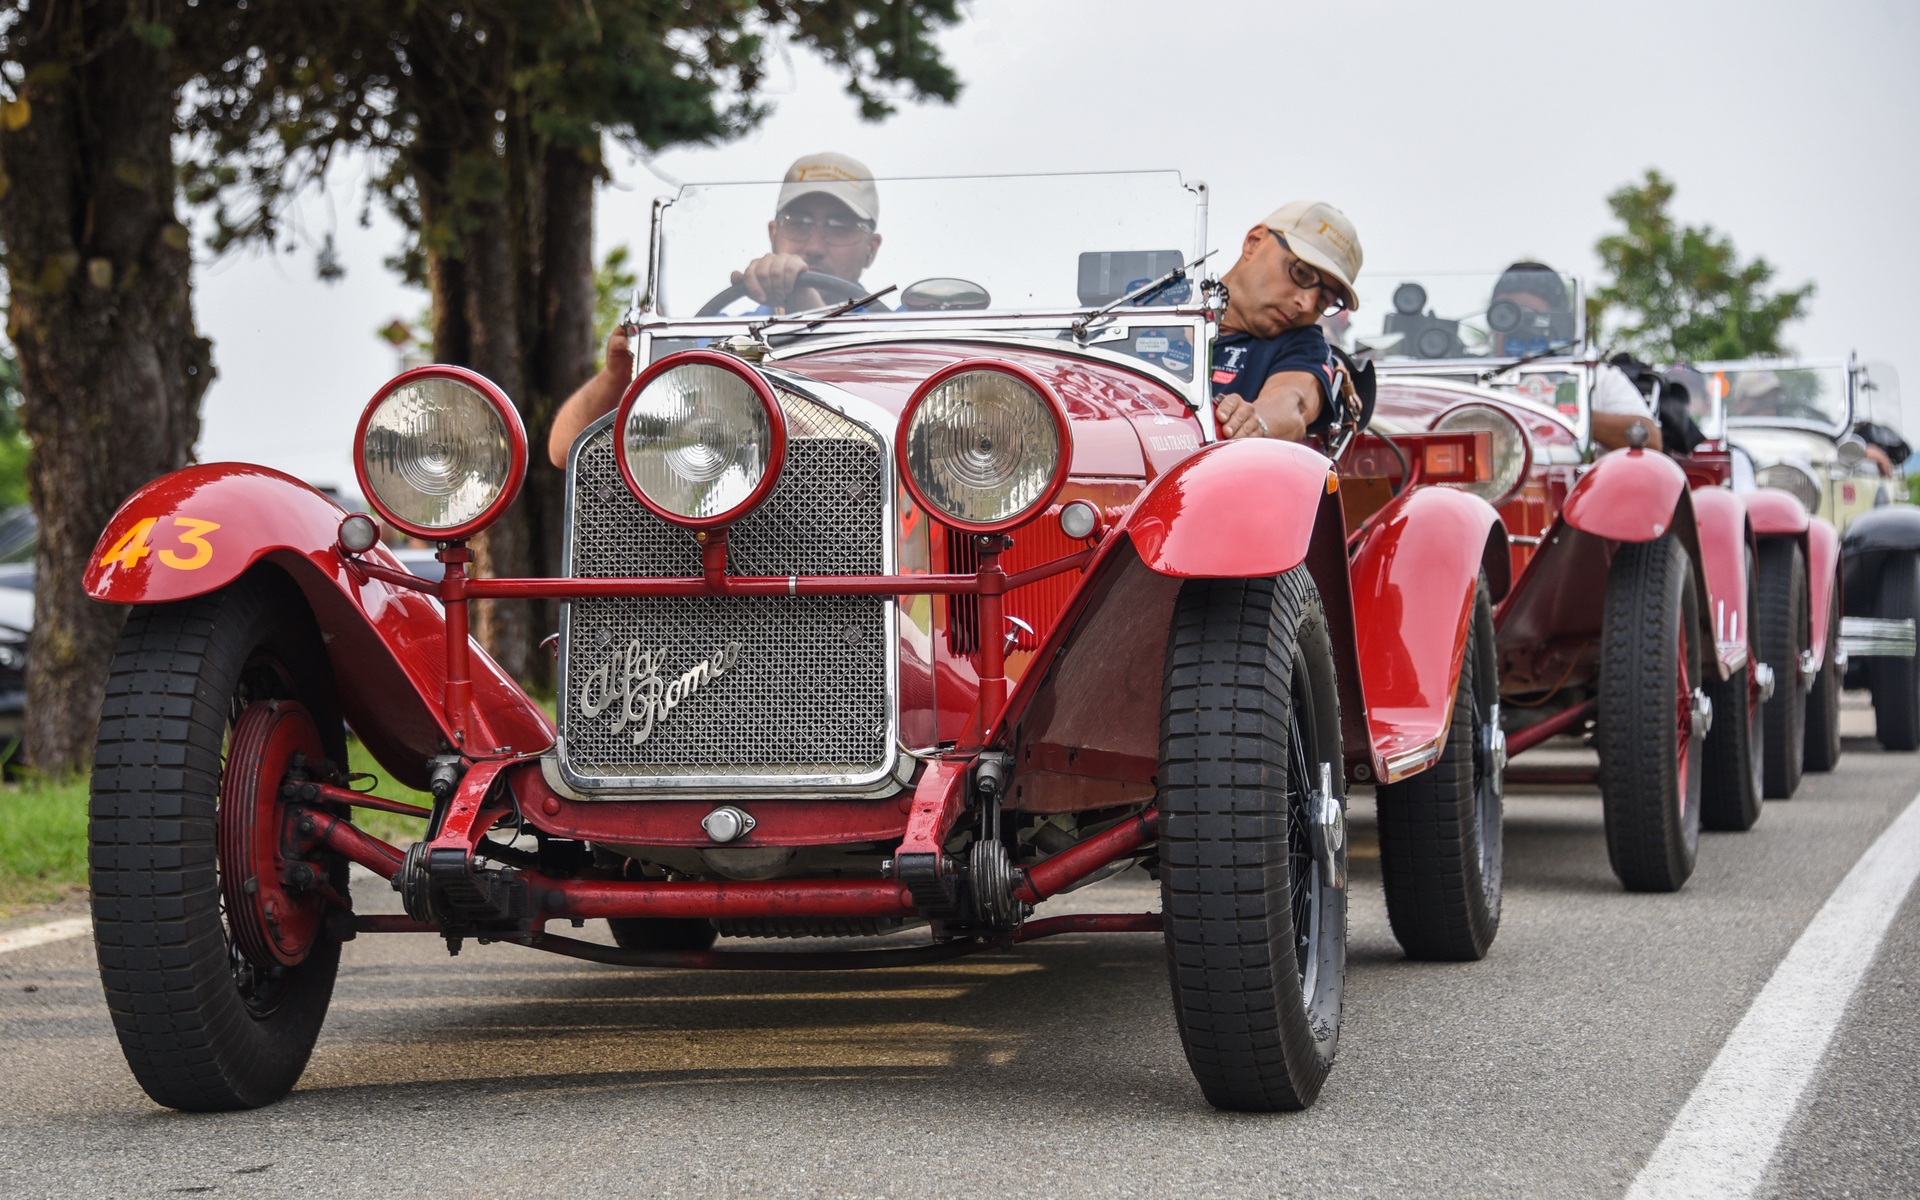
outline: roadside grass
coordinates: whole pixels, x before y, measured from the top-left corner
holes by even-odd
[[[425,823],[420,819],[373,809],[355,808],[352,817],[353,824],[365,832],[403,849],[424,836]],[[371,794],[384,798],[405,802],[424,808],[432,807],[432,798],[430,794],[408,788],[383,774],[378,764],[357,737],[348,736],[349,771],[374,774],[378,781]]]
[[[32,780],[0,786],[0,917],[26,907],[84,897],[87,863],[88,782],[83,775],[64,780]]]
[[[63,780],[28,780],[0,785],[0,918],[31,907],[85,897],[89,783],[84,775]],[[354,823],[373,835],[402,848],[423,836],[424,824],[420,819],[368,809],[355,809]],[[432,798],[381,776],[373,794],[428,808]],[[349,739],[349,761],[353,770],[378,772],[376,764],[357,739]]]

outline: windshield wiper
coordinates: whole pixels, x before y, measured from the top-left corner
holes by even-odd
[[[1215,251],[1209,251],[1190,262],[1176,268],[1120,297],[1103,307],[1088,312],[1075,322],[1071,328],[1076,341],[1084,343],[1090,326],[1099,319],[1143,296],[1148,295],[1170,283],[1184,280],[1188,271],[1198,266],[1212,256]]]
[[[1486,369],[1479,374],[1479,382],[1488,382],[1504,374],[1541,359],[1557,355],[1572,347],[1573,341],[1569,340],[1551,345],[1547,348],[1519,358],[1515,361],[1504,366]]]
[[[864,297],[851,300],[837,307],[813,317],[804,324],[801,329],[792,332],[797,335],[805,332],[826,321],[858,309],[896,290],[898,285],[889,286]],[[808,315],[804,313],[777,315],[749,325],[748,330],[751,336],[764,341],[764,332],[776,324],[802,320]]]

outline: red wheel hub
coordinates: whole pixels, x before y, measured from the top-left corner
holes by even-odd
[[[259,701],[245,709],[231,735],[218,810],[217,843],[222,893],[232,934],[245,955],[255,963],[293,966],[303,961],[322,931],[326,900],[308,884],[325,880],[324,868],[301,860],[288,809],[279,792],[297,754],[316,764],[325,756],[318,732],[305,706],[290,700]]]

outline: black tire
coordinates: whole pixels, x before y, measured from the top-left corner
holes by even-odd
[[[1316,861],[1310,805],[1319,764],[1330,764],[1331,791],[1344,812],[1338,700],[1331,643],[1318,593],[1303,566],[1274,579],[1189,581],[1181,590],[1169,642],[1163,693],[1159,849],[1166,945],[1176,1020],[1188,1062],[1208,1101],[1217,1108],[1250,1111],[1301,1109],[1314,1102],[1334,1061],[1340,1025],[1346,954],[1346,892],[1327,881]],[[1345,874],[1344,818],[1331,843],[1338,873]]]
[[[1797,541],[1787,538],[1772,538],[1759,543],[1759,604],[1754,624],[1762,660],[1771,666],[1775,679],[1774,695],[1764,705],[1764,796],[1774,799],[1789,799],[1799,787],[1807,748],[1808,679],[1803,676],[1802,662],[1809,645],[1809,588],[1805,553]]]
[[[702,919],[654,918],[608,918],[608,924],[616,945],[628,950],[679,950],[700,951],[710,949],[717,938],[717,931],[710,920]]]
[[[1875,657],[1868,660],[1868,677],[1874,705],[1877,739],[1886,750],[1905,752],[1920,749],[1920,656],[1908,657]],[[1885,619],[1920,619],[1920,556],[1908,554],[1889,556],[1882,568],[1873,616]]]
[[[1842,672],[1838,664],[1838,639],[1841,617],[1838,601],[1840,592],[1836,583],[1831,593],[1825,649],[1821,666],[1814,679],[1806,701],[1803,771],[1828,772],[1836,768],[1842,752],[1839,717]]]
[[[1431,961],[1472,961],[1484,958],[1498,931],[1502,888],[1502,783],[1492,735],[1498,731],[1498,679],[1489,591],[1483,575],[1478,583],[1467,648],[1453,706],[1453,717],[1441,758],[1428,770],[1409,779],[1377,787],[1378,832],[1382,875],[1390,925],[1409,958]]]
[[[1650,543],[1621,545],[1610,568],[1606,586],[1595,743],[1600,755],[1600,779],[1609,859],[1616,876],[1632,891],[1675,891],[1693,871],[1699,839],[1702,754],[1695,738],[1684,731],[1678,706],[1681,692],[1698,685],[1703,658],[1693,564],[1680,542],[1670,533]]]
[[[220,1111],[261,1106],[285,1096],[302,1074],[327,1011],[338,965],[339,943],[323,933],[295,967],[256,966],[238,949],[223,908],[215,843],[225,738],[246,705],[262,699],[298,699],[308,708],[328,755],[345,762],[344,732],[322,641],[298,588],[274,568],[261,568],[219,592],[187,601],[132,610],[118,645],[106,689],[93,767],[89,852],[94,936],[106,1000],[127,1062],[143,1090],[160,1105],[187,1111]]]
[[[1755,618],[1750,617],[1751,626],[1746,632],[1748,663],[1725,680],[1714,679],[1715,670],[1709,666],[1705,690],[1713,704],[1714,720],[1705,742],[1700,814],[1704,829],[1735,832],[1749,830],[1761,815],[1765,784],[1766,735],[1764,706],[1754,679],[1761,629]],[[1752,552],[1747,553],[1747,613],[1759,614],[1758,565]]]

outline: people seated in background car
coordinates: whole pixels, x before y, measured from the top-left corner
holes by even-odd
[[[1790,395],[1784,382],[1776,372],[1767,370],[1750,370],[1740,373],[1735,379],[1728,395],[1727,412],[1730,417],[1802,419],[1826,423],[1831,418],[1815,405]],[[1865,445],[1864,455],[1885,478],[1895,475],[1895,460],[1882,442],[1890,439],[1901,452],[1900,458],[1905,459],[1905,444],[1893,431],[1881,426],[1868,424],[1853,431]]]
[[[1487,318],[1493,341],[1491,352],[1494,357],[1521,357],[1572,348],[1575,326],[1572,297],[1562,277],[1550,267],[1539,262],[1521,261],[1511,264],[1499,278],[1490,297]],[[1615,363],[1600,363],[1596,372],[1589,404],[1591,440],[1605,450],[1628,447],[1628,430],[1636,424],[1647,431],[1646,448],[1662,449],[1661,427],[1649,399]]]
[[[853,157],[835,153],[820,153],[796,159],[786,173],[768,229],[771,250],[732,274],[732,282],[744,289],[746,298],[736,303],[748,314],[770,314],[819,307],[825,302],[815,289],[795,286],[800,271],[812,271],[856,283],[877,254],[882,240],[877,230],[878,192],[870,171]],[[557,467],[564,468],[572,442],[589,424],[614,408],[635,370],[625,331],[617,326],[607,342],[604,368],[569,396],[556,414],[549,438],[549,459]]]
[[[1363,262],[1363,252],[1353,224],[1341,211],[1324,202],[1298,201],[1282,206],[1245,234],[1237,262],[1221,277],[1228,290],[1228,302],[1213,349],[1211,382],[1216,423],[1223,438],[1270,437],[1299,441],[1331,420],[1330,398],[1336,377],[1336,362],[1318,322],[1328,314],[1358,308],[1352,282]]]

